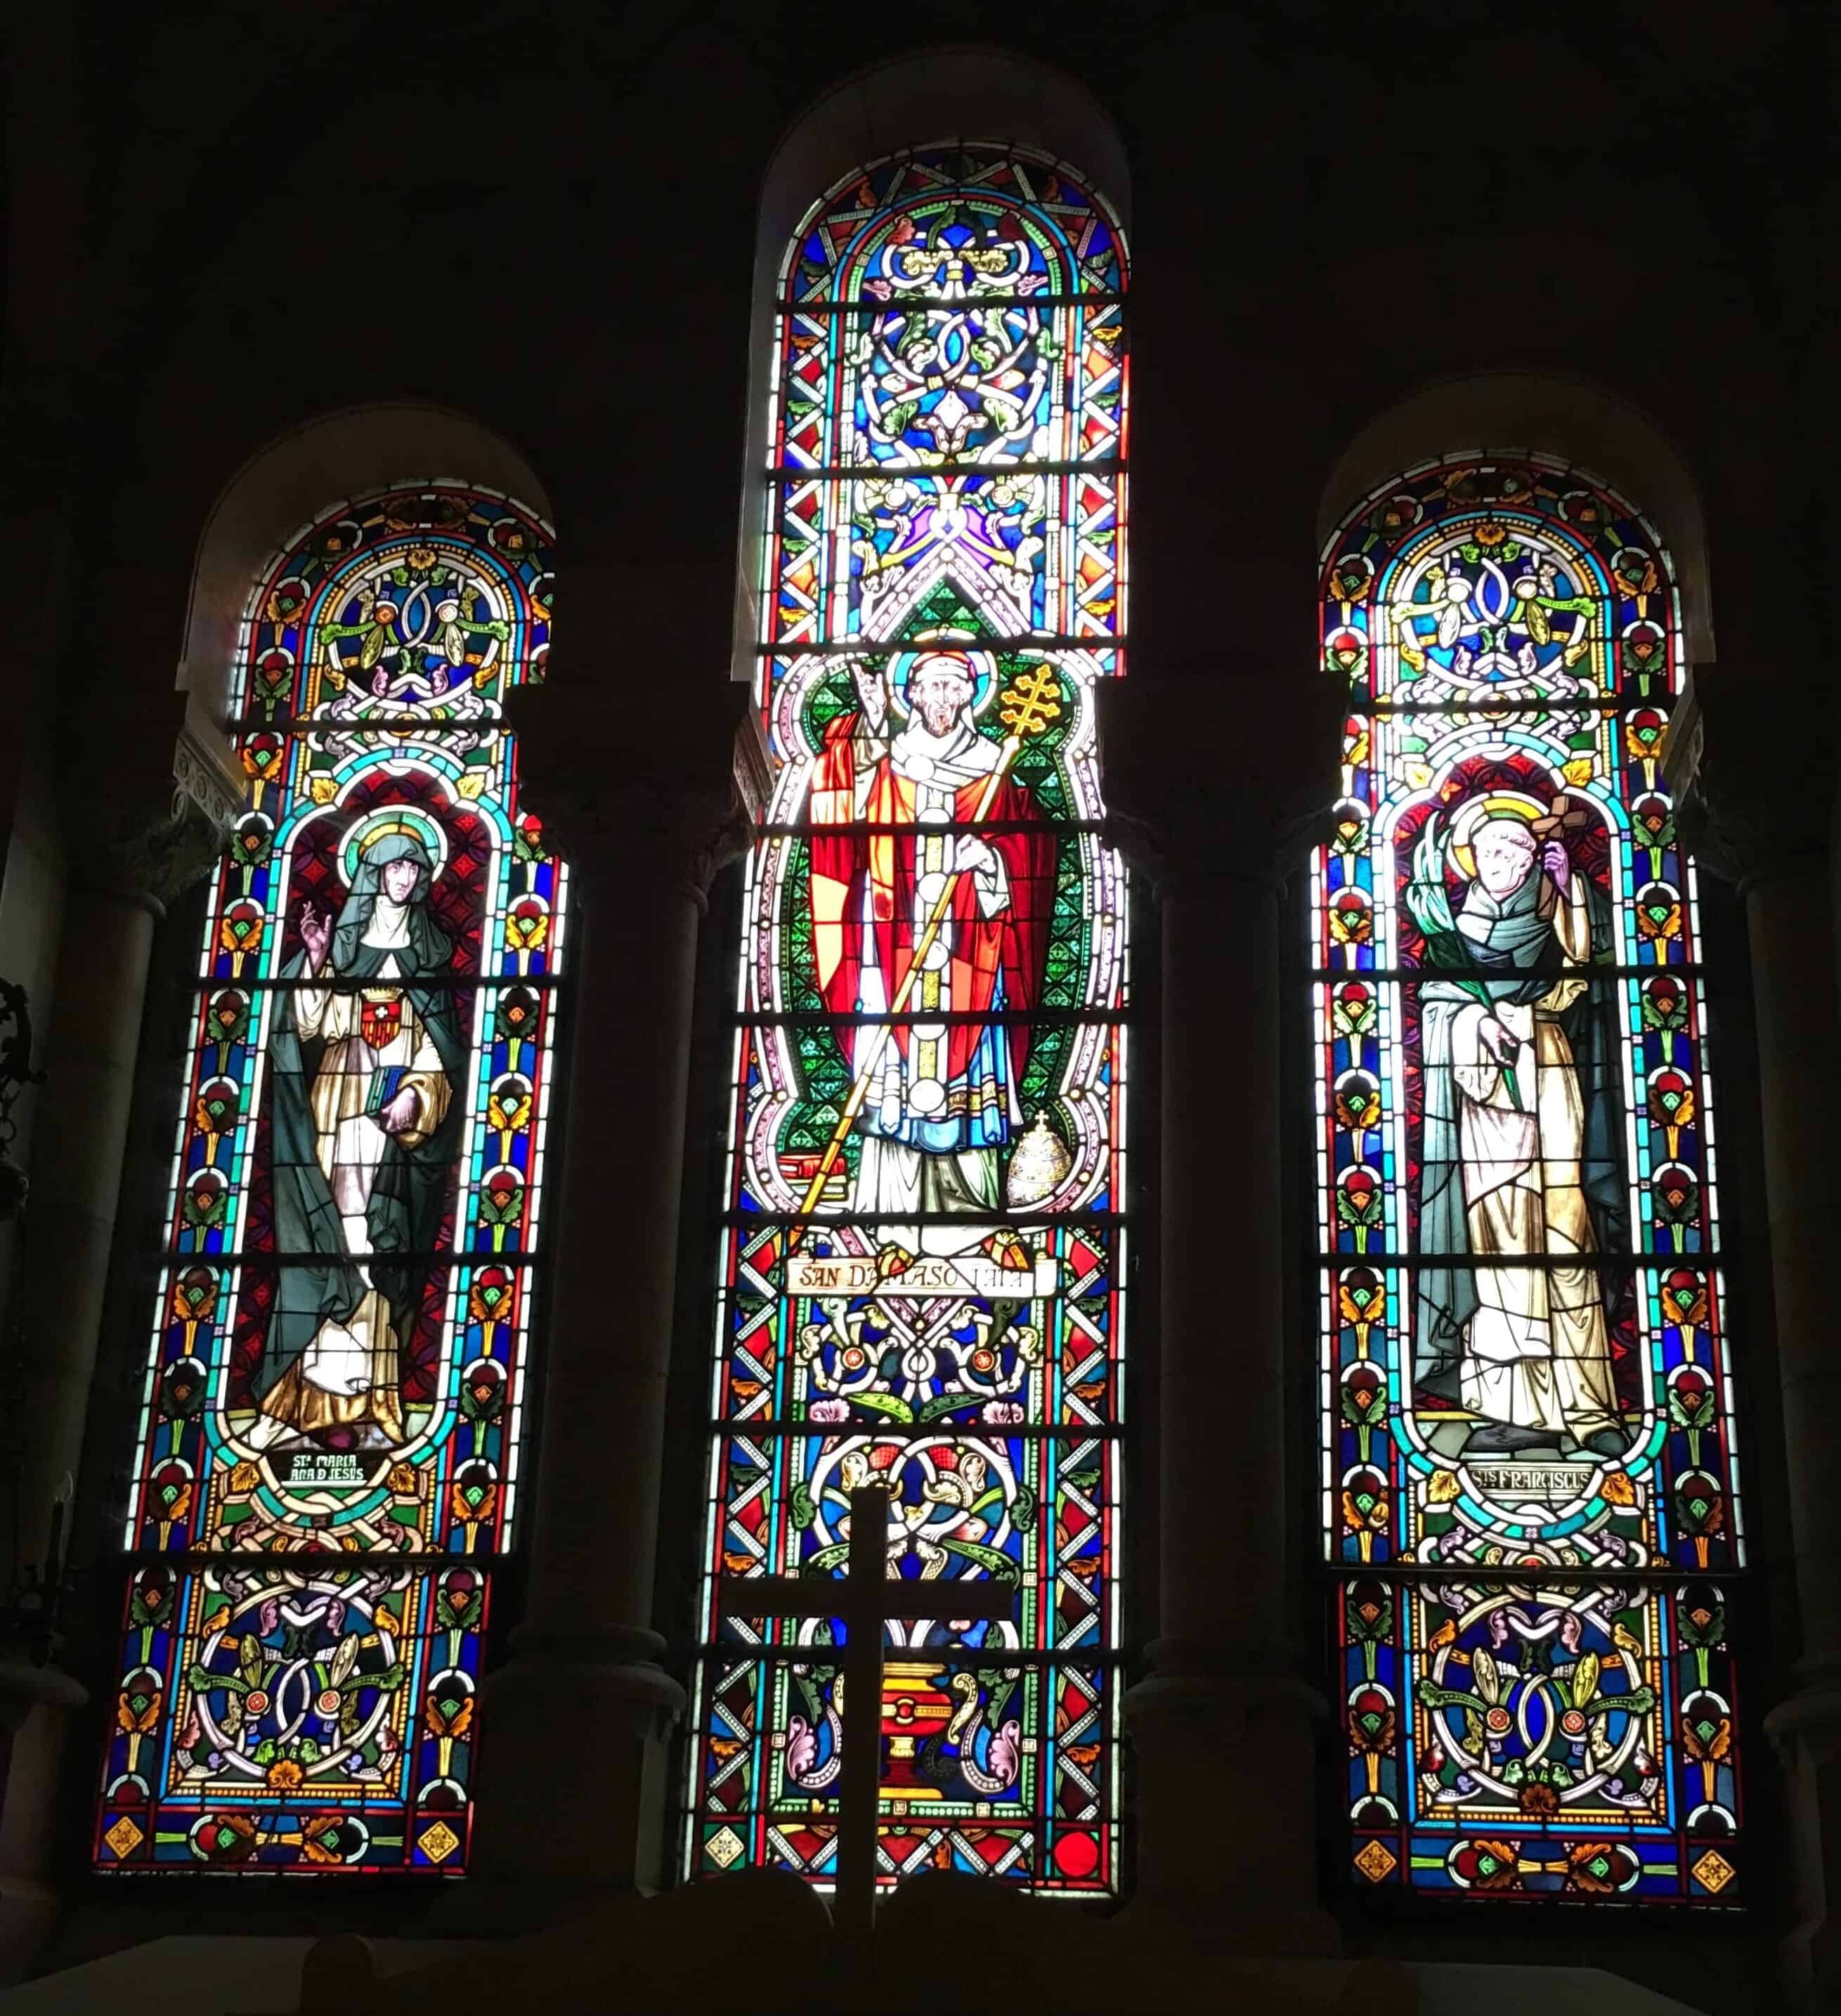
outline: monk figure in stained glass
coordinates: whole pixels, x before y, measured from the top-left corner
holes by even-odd
[[[1417,1388],[1481,1417],[1464,1445],[1466,1455],[1505,1453],[1571,1442],[1601,1456],[1624,1452],[1598,1253],[1622,1243],[1626,1211],[1619,1156],[1619,1039],[1608,999],[1588,973],[1612,953],[1607,899],[1571,859],[1566,836],[1587,815],[1506,790],[1470,798],[1452,816],[1447,836],[1429,819],[1416,849],[1407,905],[1425,935],[1429,977],[1419,991],[1425,1098],[1418,1240],[1426,1259],[1416,1280]],[[1468,885],[1454,917],[1446,894],[1446,863]]]
[[[853,1071],[869,1077],[856,1125],[862,1142],[852,1205],[857,1213],[906,1225],[921,1214],[983,1215],[988,1222],[1001,1205],[1003,1153],[1022,1117],[1017,1094],[1029,1046],[1027,1025],[975,1019],[1032,1009],[1039,1000],[1055,863],[1055,841],[1027,786],[1006,775],[990,790],[1000,746],[978,730],[974,714],[996,681],[987,656],[942,641],[917,648],[897,682],[880,669],[859,665],[856,677],[859,707],[830,722],[812,773],[811,905],[819,986],[827,1008],[842,1016],[884,1014],[896,1000],[920,944],[922,968],[906,1004],[914,1013],[885,1041],[875,1023],[862,1023],[845,1039]],[[961,1252],[977,1237],[968,1229],[935,1226],[901,1233],[921,1251]],[[947,907],[929,943],[927,927],[943,898]]]
[[[259,1449],[292,1435],[333,1448],[394,1447],[406,1439],[400,1397],[402,1357],[420,1312],[427,1255],[438,1239],[460,1115],[455,1103],[466,1057],[449,992],[427,984],[449,970],[453,945],[427,908],[437,865],[424,817],[370,815],[346,851],[356,866],[336,923],[308,902],[300,914],[301,950],[284,975],[301,984],[281,994],[275,1011],[270,1064],[275,1232],[282,1251],[313,1257],[279,1269],[275,1308],[251,1388],[260,1412],[246,1440]]]

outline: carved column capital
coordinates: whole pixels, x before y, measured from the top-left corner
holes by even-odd
[[[1130,862],[1146,873],[1160,898],[1186,884],[1228,879],[1280,886],[1327,833],[1336,785],[1344,698],[1331,681],[1310,671],[1307,663],[1276,671],[1223,664],[1205,675],[1129,679],[1096,687],[1101,770],[1111,837]]]
[[[1836,748],[1825,718],[1770,675],[1729,667],[1702,666],[1692,671],[1672,715],[1662,765],[1683,838],[1699,864],[1744,891],[1759,883],[1820,869],[1826,859],[1836,790]]]
[[[571,865],[593,888],[603,877],[625,878],[644,856],[647,873],[666,873],[701,905],[712,877],[744,850],[766,794],[767,763],[758,723],[745,686],[712,681],[665,689],[560,684],[521,689],[508,697],[506,716],[518,736],[521,797],[553,833]]]
[[[227,737],[188,707],[185,696],[177,693],[154,713],[94,723],[72,783],[69,851],[75,881],[124,895],[159,917],[177,897],[211,871],[247,802]],[[100,743],[108,752],[98,759],[87,754]]]

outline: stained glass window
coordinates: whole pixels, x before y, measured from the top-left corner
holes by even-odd
[[[1324,1409],[1324,1516],[1341,1672],[1353,1867],[1358,1885],[1454,1895],[1733,1903],[1744,1892],[1729,1614],[1744,1547],[1728,1372],[1697,894],[1659,764],[1684,661],[1676,581],[1659,531],[1604,484],[1557,459],[1449,459],[1412,469],[1364,502],[1328,548],[1322,597],[1325,664],[1351,695],[1335,836],[1316,857],[1310,932]]]
[[[1091,694],[1121,668],[1124,589],[1125,260],[1118,223],[1072,170],[1021,146],[960,145],[915,149],[852,173],[813,208],[786,254],[776,308],[755,691],[775,777],[748,866],[716,1312],[707,1544],[685,1852],[690,1874],[774,1865],[827,1885],[835,1876],[841,1623],[719,1615],[718,1578],[840,1571],[854,1485],[881,1479],[892,1493],[887,1571],[906,1578],[1010,1579],[1020,1592],[1014,1622],[891,1624],[881,1712],[879,1880],[936,1867],[989,1874],[1047,1892],[1103,1893],[1117,1881],[1116,1589],[1126,1239],[1124,1175],[1127,923],[1122,865],[1101,838]]]
[[[232,717],[250,796],[210,889],[127,1523],[123,1650],[95,1833],[96,1863],[106,1870],[462,1870],[469,1834],[468,1762],[493,1563],[513,1531],[566,908],[566,873],[518,801],[515,747],[500,722],[503,692],[542,675],[549,638],[552,535],[534,514],[506,497],[438,481],[339,503],[290,542],[254,592],[241,628]]]

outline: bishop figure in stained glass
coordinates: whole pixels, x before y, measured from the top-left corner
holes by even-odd
[[[829,723],[812,776],[811,902],[819,983],[827,1007],[840,1014],[879,1016],[894,1010],[919,946],[920,971],[908,1001],[916,1016],[888,1034],[874,1021],[859,1022],[851,1034],[852,1072],[868,1080],[858,1122],[862,1139],[853,1211],[898,1222],[921,1214],[991,1214],[1002,1204],[1001,1154],[1022,1116],[1017,1094],[1029,1049],[1027,1026],[972,1019],[1032,1009],[1039,999],[1055,861],[1055,843],[1027,786],[1007,776],[990,787],[1001,759],[998,744],[979,732],[974,715],[996,684],[989,657],[944,643],[922,646],[895,676],[859,665],[856,675],[859,707]],[[968,1229],[935,1226],[914,1230],[919,1251],[958,1252],[979,1235]]]
[[[1599,1456],[1623,1453],[1597,1253],[1621,1240],[1623,1207],[1618,1142],[1619,1049],[1589,970],[1609,954],[1609,905],[1589,877],[1573,866],[1565,836],[1586,817],[1557,798],[1550,808],[1521,793],[1495,791],[1468,799],[1443,830],[1435,813],[1417,845],[1407,902],[1425,935],[1429,979],[1421,992],[1425,1103],[1419,1233],[1423,1253],[1468,1258],[1428,1263],[1418,1275],[1418,1386],[1482,1417],[1467,1443],[1468,1453],[1508,1453],[1572,1440]],[[1446,893],[1446,866],[1466,884],[1454,916]]]

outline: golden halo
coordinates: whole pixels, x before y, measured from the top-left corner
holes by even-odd
[[[1448,843],[1449,856],[1466,880],[1475,880],[1476,869],[1472,842],[1476,829],[1490,818],[1513,817],[1529,825],[1550,816],[1550,805],[1521,792],[1492,791],[1467,801],[1451,818]]]
[[[438,880],[446,862],[448,850],[446,834],[438,823],[417,808],[393,804],[357,821],[348,832],[337,858],[340,879],[348,888],[353,884],[362,859],[380,840],[398,833],[416,840],[429,855],[431,862],[430,885]]]
[[[975,632],[949,627],[937,627],[922,631],[905,642],[909,647],[893,655],[889,662],[890,704],[897,716],[906,722],[912,713],[906,696],[907,682],[916,664],[932,656],[961,657],[967,661],[975,689],[969,708],[975,719],[983,711],[997,686],[994,659],[989,652],[975,648],[978,641]]]

